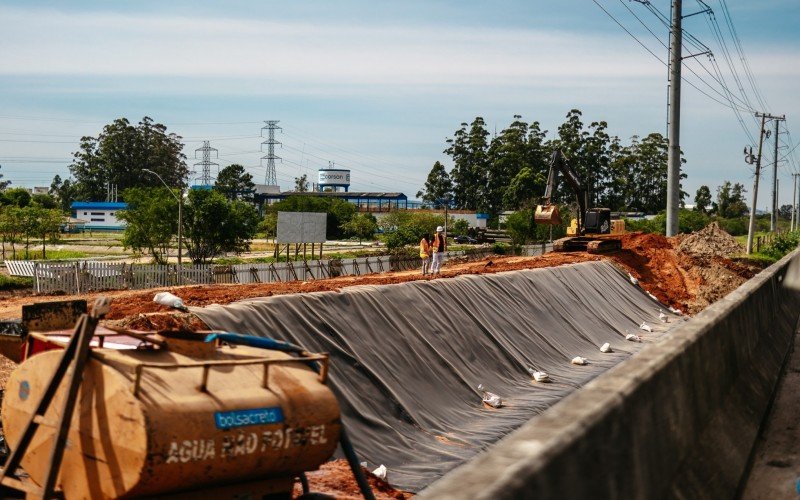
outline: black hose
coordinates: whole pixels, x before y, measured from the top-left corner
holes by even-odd
[[[299,476],[302,488],[303,494],[305,495],[309,494],[309,483],[305,473],[301,473]]]
[[[340,436],[340,444],[358,484],[362,496],[367,500],[375,500],[375,497],[361,467],[358,457],[348,437],[344,426],[342,426]]]

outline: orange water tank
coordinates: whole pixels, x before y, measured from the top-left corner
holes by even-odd
[[[195,348],[170,349],[180,343],[168,341],[165,348],[146,350],[95,349],[87,363],[69,433],[58,483],[67,498],[116,498],[193,491],[224,498],[230,493],[262,495],[291,489],[294,476],[304,471],[316,469],[334,454],[341,429],[339,408],[333,394],[324,382],[328,358],[316,356],[312,357],[326,366],[321,375],[286,353],[246,347],[216,347],[211,343],[183,342]],[[2,406],[2,423],[10,447],[14,449],[62,354],[60,350],[35,355],[17,368],[9,379]],[[41,484],[48,462],[55,427],[64,392],[62,385],[21,464],[33,481]]]

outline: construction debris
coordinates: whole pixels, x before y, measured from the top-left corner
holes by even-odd
[[[743,254],[745,251],[745,247],[729,234],[720,228],[717,222],[713,222],[703,229],[682,238],[677,248],[679,252],[694,256],[705,257],[729,257]]]
[[[571,364],[578,365],[582,366],[588,364],[588,361],[584,358],[580,356],[576,356],[571,360]]]

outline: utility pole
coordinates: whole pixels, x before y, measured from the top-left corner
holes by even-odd
[[[266,125],[261,130],[261,136],[264,137],[264,130],[268,130],[268,140],[261,142],[261,151],[266,143],[267,147],[267,155],[261,158],[263,167],[263,160],[267,159],[267,167],[265,177],[265,184],[271,186],[278,186],[275,165],[275,160],[281,160],[281,157],[275,156],[275,145],[281,145],[281,143],[275,140],[275,131],[283,129],[277,125],[280,121],[276,120],[269,120],[264,122]]]
[[[210,141],[203,141],[203,146],[195,150],[195,158],[197,158],[198,153],[202,153],[202,160],[194,165],[202,168],[201,180],[200,182],[202,186],[211,186],[211,165],[219,167],[218,163],[211,162],[211,152],[215,153],[218,159],[218,149],[210,147]]]
[[[672,17],[670,50],[669,73],[670,82],[669,103],[668,152],[667,187],[666,226],[666,236],[675,236],[678,232],[678,217],[680,201],[680,163],[681,159],[680,140],[680,101],[682,54],[682,0],[672,0]]]
[[[758,150],[758,154],[756,158],[755,176],[752,201],[750,217],[746,250],[748,255],[752,253],[755,224],[755,218],[757,203],[758,188],[762,153],[762,149],[765,132],[766,115],[756,113],[757,117],[761,116],[761,127]],[[747,158],[748,163],[752,163],[752,147],[751,149],[751,153]]]
[[[778,174],[777,170],[778,164],[778,154],[779,132],[779,123],[786,118],[784,117],[771,117],[775,122],[775,135],[774,156],[773,179],[773,191],[772,204],[773,206],[771,218],[771,231],[775,232],[777,228],[778,197]]]
[[[789,231],[794,231],[794,212],[797,207],[797,201],[795,198],[794,194],[797,189],[797,174],[792,174],[792,219],[789,223]]]
[[[800,225],[800,213],[798,213],[798,199],[797,178],[800,174],[800,173],[796,173],[792,175],[795,179],[795,188],[792,195],[793,213],[793,218],[794,222],[793,226],[793,230],[797,230]]]

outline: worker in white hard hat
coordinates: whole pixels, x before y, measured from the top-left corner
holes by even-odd
[[[440,273],[440,269],[444,259],[446,248],[446,236],[444,233],[444,229],[442,226],[438,226],[431,245],[432,255],[433,255],[431,269],[432,276],[436,276]]]

